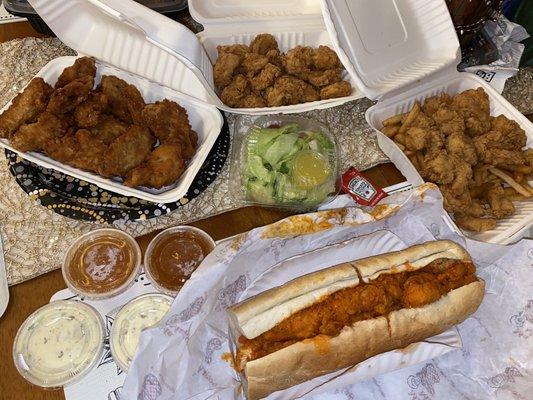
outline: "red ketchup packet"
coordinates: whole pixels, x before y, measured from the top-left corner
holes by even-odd
[[[361,172],[352,166],[341,176],[341,187],[343,192],[349,194],[358,204],[366,206],[375,206],[382,198],[389,196],[381,188],[375,185]]]

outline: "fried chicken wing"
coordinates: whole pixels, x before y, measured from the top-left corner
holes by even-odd
[[[97,92],[91,92],[86,100],[77,106],[74,111],[74,115],[77,126],[81,128],[90,128],[97,125],[108,105],[108,99],[105,94]]]
[[[250,89],[248,81],[244,75],[238,74],[240,75],[235,75],[231,83],[227,86],[223,90],[220,97],[223,103],[231,107],[237,107],[240,102],[250,93]]]
[[[465,124],[465,132],[471,136],[477,136],[486,133],[490,128],[490,106],[488,96],[482,88],[477,88],[464,91],[458,94],[452,98],[451,108],[455,110],[464,118]]]
[[[476,149],[473,142],[471,138],[461,133],[455,133],[450,135],[446,139],[446,149],[448,153],[456,156],[462,159],[472,166],[477,164],[478,160]]]
[[[0,138],[9,138],[13,133],[17,131],[20,126],[26,123],[31,122],[41,113],[46,109],[50,97],[54,89],[42,79],[42,78],[38,77],[32,80],[23,91],[14,98],[11,106],[0,115]]]
[[[51,113],[44,111],[38,118],[36,122],[28,124],[22,125],[16,133],[12,137],[10,141],[11,145],[18,150],[23,152],[32,151],[39,151],[43,150],[45,145],[48,140],[61,137],[66,134],[69,126],[68,122],[63,118],[58,117]]]
[[[217,59],[213,68],[214,82],[218,89],[222,89],[230,83],[235,72],[240,66],[242,61],[243,57],[229,52],[220,53],[218,59]]]
[[[313,101],[312,99],[318,99],[318,95],[311,85],[299,79],[289,75],[284,75],[277,79],[272,87],[267,88],[266,93],[267,106],[278,106],[296,104],[302,101]]]
[[[83,76],[74,80],[60,88],[55,90],[51,97],[47,107],[47,111],[57,115],[69,113],[75,109],[79,105],[87,99],[93,87],[94,82],[94,78],[87,76]]]
[[[327,46],[320,45],[318,48],[313,50],[312,58],[315,69],[320,70],[326,70],[337,69],[343,67],[336,53],[332,49]]]
[[[233,45],[221,45],[217,46],[217,51],[219,55],[223,53],[231,53],[240,56],[241,62],[244,57],[245,54],[250,52],[250,51],[249,47],[243,44],[235,44]]]
[[[440,108],[432,114],[432,117],[438,127],[443,134],[447,136],[453,134],[463,134],[465,131],[465,125],[463,117],[456,111],[446,108]]]
[[[103,76],[97,90],[108,97],[108,111],[123,121],[130,124],[133,123],[138,124],[142,123],[141,113],[145,105],[143,97],[137,88],[133,85],[129,84],[125,81],[115,76]]]
[[[340,81],[324,87],[320,91],[320,99],[328,99],[348,96],[352,93],[352,88],[349,82],[344,81]]]
[[[256,92],[262,91],[273,84],[276,79],[280,76],[282,72],[280,68],[272,64],[267,63],[263,69],[254,77],[250,79],[250,85],[252,89]]]
[[[175,183],[185,170],[185,163],[181,156],[181,147],[177,144],[163,144],[152,151],[152,152],[144,163],[130,171],[129,175],[124,184],[131,187],[142,186],[155,188],[157,189]]]
[[[69,67],[65,68],[59,77],[55,85],[55,89],[61,88],[65,86],[71,82],[77,79],[84,77],[91,77],[94,86],[94,79],[96,74],[96,70],[95,59],[88,57],[80,57],[82,58],[77,58],[73,65]]]
[[[302,78],[314,86],[319,87],[327,86],[334,83],[341,81],[341,71],[338,69],[329,69],[331,70],[319,71],[311,71],[304,75]]]
[[[251,93],[243,99],[241,101],[238,105],[238,107],[247,108],[251,108],[266,107],[266,104],[262,97],[254,93]]]
[[[251,52],[258,54],[265,55],[268,51],[273,50],[278,50],[278,44],[276,40],[272,35],[267,33],[263,33],[256,36],[250,44],[249,48]]]
[[[283,66],[283,56],[279,50],[273,49],[271,50],[270,50],[265,54],[269,61],[269,63],[273,64],[280,68]]]
[[[45,152],[52,158],[61,162],[72,166],[78,168],[95,172],[99,170],[107,150],[108,146],[96,137],[89,131],[84,129],[80,129],[74,134],[69,134],[61,138],[53,138],[47,141],[45,145]]]
[[[120,136],[111,143],[106,152],[99,169],[100,174],[104,176],[120,176],[125,177],[129,171],[136,167],[145,161],[151,152],[155,141],[148,128],[138,125],[132,125]]]
[[[125,132],[129,125],[121,121],[114,117],[109,115],[105,115],[98,124],[94,126],[90,129],[93,135],[105,143],[105,144],[110,145],[114,140]]]
[[[248,78],[252,78],[262,70],[269,62],[268,58],[267,56],[253,53],[246,54],[242,63],[242,68],[247,76]]]
[[[175,102],[166,99],[162,101],[147,105],[142,112],[142,116],[145,123],[159,140],[162,144],[175,143],[181,145],[182,158],[189,159],[193,156],[196,149],[196,133],[193,132],[188,117],[187,111]]]
[[[298,46],[288,51],[285,55],[283,61],[283,65],[288,74],[298,75],[305,74],[311,71],[311,67],[313,66],[313,56],[314,52],[311,47]]]

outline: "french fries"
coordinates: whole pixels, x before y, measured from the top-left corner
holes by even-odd
[[[500,178],[508,184],[519,193],[525,197],[528,198],[533,194],[527,189],[518,183],[510,176],[505,173],[501,170],[497,168],[493,167],[490,167],[489,170],[490,172]]]
[[[421,110],[421,107],[419,102],[417,101],[409,113],[408,113],[399,129],[399,134],[405,133],[408,128],[410,127],[417,117]]]

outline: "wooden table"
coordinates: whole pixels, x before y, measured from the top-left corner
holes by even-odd
[[[54,293],[66,287],[59,269],[34,279],[10,288],[10,302],[5,313],[0,319],[0,400],[53,400],[64,399],[63,390],[49,391],[28,384],[17,372],[12,361],[12,346],[14,338],[19,327],[26,317],[38,308],[46,304]],[[264,225],[272,223],[289,215],[287,212],[258,207],[246,207],[191,224],[206,231],[216,240],[228,237]],[[383,187],[404,181],[403,177],[392,164],[384,164],[367,171],[369,177],[378,185]],[[27,21],[13,24],[0,25],[0,42],[22,37],[33,36],[42,36],[33,30]],[[137,238],[143,252],[149,242],[157,232]]]

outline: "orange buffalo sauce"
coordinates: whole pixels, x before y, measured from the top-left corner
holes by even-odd
[[[140,260],[140,255],[130,239],[120,232],[110,230],[108,232],[97,234],[78,243],[69,252],[64,268],[64,274],[69,286],[82,294],[89,295],[101,295],[115,293],[135,277]]]
[[[202,235],[192,230],[184,230],[178,231],[170,232],[157,240],[149,256],[148,271],[151,279],[157,284],[168,291],[177,292],[189,278],[198,266],[203,260],[213,249],[213,243]]]

